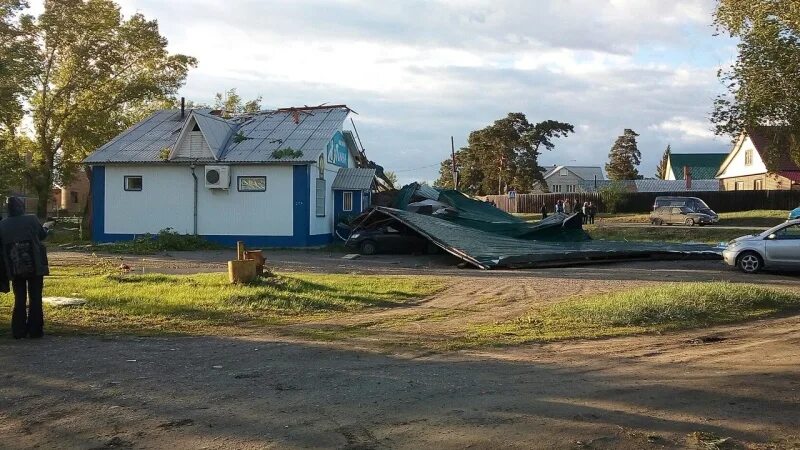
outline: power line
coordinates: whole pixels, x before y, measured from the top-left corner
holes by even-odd
[[[409,169],[395,170],[391,172],[398,173],[413,171],[428,168],[437,166],[441,166],[441,162],[433,164],[416,168]]]

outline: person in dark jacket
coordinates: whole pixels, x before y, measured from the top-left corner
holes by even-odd
[[[541,212],[542,220],[546,219],[547,217],[548,212],[546,204],[542,204],[540,211]]]
[[[42,295],[44,278],[49,272],[46,249],[42,242],[48,236],[47,228],[43,227],[35,216],[25,215],[24,200],[11,196],[8,200],[8,218],[0,222],[0,258],[2,258],[6,276],[11,282],[15,300],[12,316],[12,335],[17,339],[25,337],[38,338],[42,337],[44,324],[42,305]]]

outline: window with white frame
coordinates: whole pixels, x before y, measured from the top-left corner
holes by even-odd
[[[754,190],[763,190],[763,180],[759,179],[755,180],[754,181]]]
[[[348,191],[344,192],[343,193],[343,211],[352,211],[353,209],[353,193]]]
[[[744,181],[736,181],[735,184],[735,190],[739,191],[744,190]]]
[[[567,176],[568,174],[568,170],[566,168],[562,168],[560,171],[560,176]]]
[[[572,193],[576,192],[576,185],[566,185],[566,192],[568,193]]]
[[[316,217],[324,217],[326,214],[326,184],[324,178],[317,178],[316,181]]]
[[[554,193],[558,193],[562,192],[562,185],[559,185],[557,184],[552,186],[552,192]]]
[[[748,148],[745,152],[745,158],[744,156],[746,166],[751,166],[753,163],[753,150]]]
[[[124,191],[142,191],[143,187],[143,183],[142,176],[124,176]]]

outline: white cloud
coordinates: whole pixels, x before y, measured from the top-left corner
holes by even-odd
[[[709,121],[696,120],[685,117],[675,116],[658,124],[650,126],[649,129],[653,130],[662,131],[677,138],[687,140],[696,140],[715,139],[715,134],[712,130]]]

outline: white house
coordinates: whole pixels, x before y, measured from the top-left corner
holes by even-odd
[[[348,177],[348,171],[357,170],[359,178],[365,175],[363,169],[369,162],[342,126],[350,111],[345,105],[325,107],[288,108],[225,119],[206,109],[159,111],[125,131],[90,155],[84,162],[91,167],[92,215],[93,239],[98,242],[119,241],[169,228],[183,234],[195,234],[225,245],[241,241],[249,245],[290,247],[324,245],[333,239],[335,209],[361,212],[369,206],[370,193],[358,191],[364,184],[354,186],[348,205],[334,205],[333,186],[338,177]],[[352,202],[354,196],[363,201]]]
[[[604,180],[602,168],[594,166],[566,166],[561,165],[552,167],[542,173],[545,180],[551,193],[565,193],[584,192],[586,183],[591,183]]]
[[[749,128],[742,133],[720,167],[716,176],[725,191],[740,190],[795,190],[800,189],[800,167],[790,157],[788,148],[789,144],[789,131],[783,127],[769,126]],[[770,160],[774,160],[775,171],[769,171],[766,163]]]

